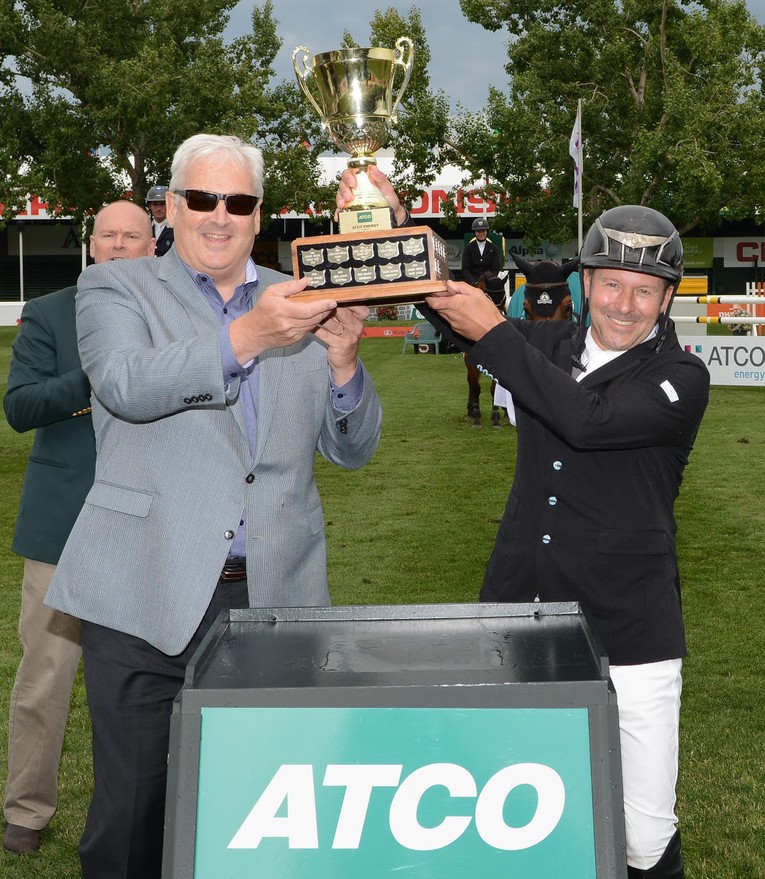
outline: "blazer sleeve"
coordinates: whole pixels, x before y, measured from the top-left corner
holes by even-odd
[[[75,350],[75,324],[62,320],[62,315],[55,315],[47,297],[27,302],[22,312],[21,327],[12,345],[12,357],[3,405],[8,422],[14,430],[21,432],[46,426],[75,417],[90,406],[90,388],[85,372],[79,366],[59,374],[60,362],[59,346],[64,342],[63,336],[69,332],[73,338],[65,341]]]
[[[471,256],[470,249],[473,242],[471,241],[464,247],[462,255],[461,266],[463,278],[466,282],[474,285],[477,282],[471,270]]]
[[[163,284],[159,291],[156,276],[149,265],[161,265],[165,259],[148,258],[126,261],[116,267],[109,263],[89,267],[80,276],[76,301],[79,348],[83,367],[91,382],[94,394],[107,409],[122,419],[136,423],[153,421],[188,409],[191,403],[221,407],[227,403],[221,364],[219,341],[220,326],[211,310],[208,319],[192,320]],[[191,332],[179,333],[177,327],[184,319]]]
[[[493,255],[491,269],[495,274],[499,274],[501,267],[501,259],[499,247],[493,244]]]
[[[540,322],[509,320],[488,332],[467,355],[467,361],[494,376],[500,384],[511,392],[516,406],[529,410],[563,440],[578,449],[617,449],[692,443],[709,397],[709,373],[700,358],[664,349],[660,355],[641,346],[628,351],[593,375],[592,380],[576,381],[570,374],[570,358],[550,354],[556,347],[559,354],[569,352],[568,336],[562,337],[558,321]]]
[[[362,364],[363,380],[363,391],[358,405],[350,412],[340,411],[332,405],[330,393],[323,426],[317,446],[319,452],[331,463],[350,469],[357,469],[369,461],[377,448],[381,432],[382,418],[382,407],[373,380]]]

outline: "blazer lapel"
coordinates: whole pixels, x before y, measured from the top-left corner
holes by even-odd
[[[180,307],[184,310],[194,326],[201,332],[213,328],[220,330],[221,323],[212,309],[180,260],[175,250],[171,249],[165,256],[157,259],[161,264],[158,269],[157,276],[163,283],[165,288],[175,299]],[[234,418],[244,438],[248,441],[247,427],[238,397],[234,404],[227,407]],[[260,432],[260,417],[257,431]]]
[[[172,294],[194,324],[202,329],[211,325],[219,326],[218,319],[173,249],[168,254],[157,261],[161,263],[157,272],[157,276],[164,284],[167,290]]]

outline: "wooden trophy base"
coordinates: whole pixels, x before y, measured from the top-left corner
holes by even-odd
[[[390,230],[362,231],[343,234],[300,238],[292,242],[293,271],[296,278],[309,277],[311,286],[294,298],[310,301],[331,298],[343,305],[364,304],[371,306],[421,302],[426,295],[445,291],[449,273],[445,242],[427,226],[405,226]]]

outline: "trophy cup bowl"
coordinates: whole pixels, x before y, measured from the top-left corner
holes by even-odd
[[[396,109],[407,86],[412,71],[413,45],[409,38],[400,36],[394,49],[371,47],[359,47],[330,51],[311,57],[306,47],[300,46],[293,51],[293,66],[301,89],[318,114],[336,145],[351,155],[347,166],[358,172],[358,182],[354,200],[346,211],[364,211],[387,208],[387,201],[368,177],[365,168],[376,163],[374,153],[386,143],[396,119]],[[403,81],[394,93],[394,79],[398,67],[403,69]]]

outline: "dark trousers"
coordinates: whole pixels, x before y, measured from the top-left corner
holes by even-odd
[[[83,879],[159,879],[161,871],[170,720],[173,702],[183,683],[187,664],[221,610],[246,607],[248,602],[246,581],[218,583],[209,607],[188,647],[179,656],[168,656],[141,639],[91,623],[82,622],[82,639],[85,682],[93,729],[94,790],[80,846],[80,855]]]

